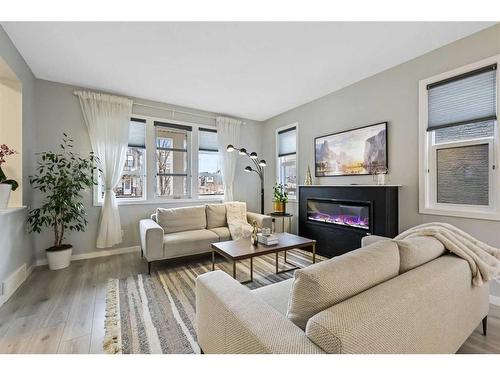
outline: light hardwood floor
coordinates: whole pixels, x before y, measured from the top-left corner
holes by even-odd
[[[37,267],[27,280],[10,300],[0,308],[0,353],[102,353],[102,342],[104,335],[105,299],[107,280],[111,278],[123,278],[134,274],[147,272],[146,263],[135,253],[72,262],[69,268],[57,271],[49,271],[47,267]]]
[[[56,271],[50,271],[45,267],[37,267],[27,280],[10,300],[0,308],[0,353],[102,353],[102,342],[104,335],[105,301],[106,284],[109,278],[122,278],[139,273],[147,272],[146,263],[136,253],[76,261],[67,269]],[[479,326],[460,349],[458,353],[500,353],[500,308],[491,306],[487,337],[483,336]],[[168,267],[168,263],[159,263],[156,267]]]

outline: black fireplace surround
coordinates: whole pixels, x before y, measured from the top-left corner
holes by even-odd
[[[398,186],[368,185],[320,186],[299,186],[299,234],[305,237],[315,239],[317,243],[317,253],[329,257],[337,256],[360,247],[362,237],[371,234],[393,237],[398,234]]]

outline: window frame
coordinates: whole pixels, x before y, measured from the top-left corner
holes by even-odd
[[[299,167],[298,163],[299,159],[299,124],[300,123],[297,122],[286,125],[280,127],[275,130],[275,153],[276,173],[276,177],[275,181],[280,183],[281,179],[281,167],[279,153],[279,133],[285,130],[290,129],[294,127],[296,128],[296,153],[295,151],[296,160],[295,164],[297,181],[296,183],[295,196],[292,198],[289,197],[288,202],[298,202],[299,198],[298,196],[299,192]]]
[[[199,141],[198,129],[201,128],[217,130],[215,125],[192,123],[192,122],[170,119],[166,117],[160,117],[141,115],[133,113],[130,118],[142,119],[146,121],[145,129],[146,133],[146,139],[145,156],[144,160],[145,166],[145,174],[144,176],[145,190],[144,198],[117,198],[117,205],[140,205],[155,204],[172,205],[184,203],[222,202],[224,199],[224,195],[220,195],[198,196],[198,139]],[[188,162],[188,171],[187,175],[188,183],[188,197],[176,198],[172,196],[160,196],[156,194],[156,135],[154,121],[193,127],[192,128],[187,154]],[[98,185],[95,185],[93,191],[93,206],[103,206],[103,200],[99,198],[100,189]]]
[[[419,214],[426,214],[500,221],[500,176],[499,172],[500,158],[500,151],[499,127],[498,118],[494,123],[494,133],[493,138],[481,138],[434,144],[434,132],[427,132],[428,120],[428,94],[427,85],[456,76],[496,63],[500,66],[500,54],[489,58],[448,71],[423,80],[419,81],[419,208]],[[437,150],[445,148],[471,146],[470,145],[489,144],[489,206],[442,203],[437,203],[437,179],[436,160]],[[496,111],[498,116],[500,106],[500,78],[497,68],[496,73]]]

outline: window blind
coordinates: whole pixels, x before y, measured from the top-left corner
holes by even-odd
[[[164,127],[169,128],[183,130],[188,131],[192,131],[192,127],[190,126],[183,125],[177,124],[168,123],[156,121],[154,122],[154,126],[160,127]]]
[[[296,135],[296,127],[292,127],[278,132],[278,156],[281,157],[289,155],[292,155],[296,153],[296,142],[297,144]]]
[[[142,119],[132,118],[129,125],[129,139],[128,143],[129,147],[146,148],[145,141],[145,125],[146,121]]]
[[[199,150],[204,151],[210,151],[217,152],[218,150],[217,131],[212,129],[200,128],[199,131]]]
[[[496,64],[482,68],[454,77],[428,85],[428,124],[427,131],[431,131],[443,128],[467,124],[472,124],[484,122],[490,120],[496,120]]]

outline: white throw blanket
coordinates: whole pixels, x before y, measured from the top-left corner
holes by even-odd
[[[250,237],[252,232],[253,228],[247,221],[247,211],[245,202],[227,202],[226,205],[226,211],[227,221],[230,233],[233,240],[237,240],[242,238],[246,238]]]
[[[431,236],[442,242],[446,249],[468,262],[472,273],[472,277],[473,285],[478,286],[498,276],[500,272],[500,249],[492,247],[476,239],[467,233],[459,229],[452,225],[444,223],[426,223],[407,230],[403,232],[394,238],[396,241],[418,236]]]

